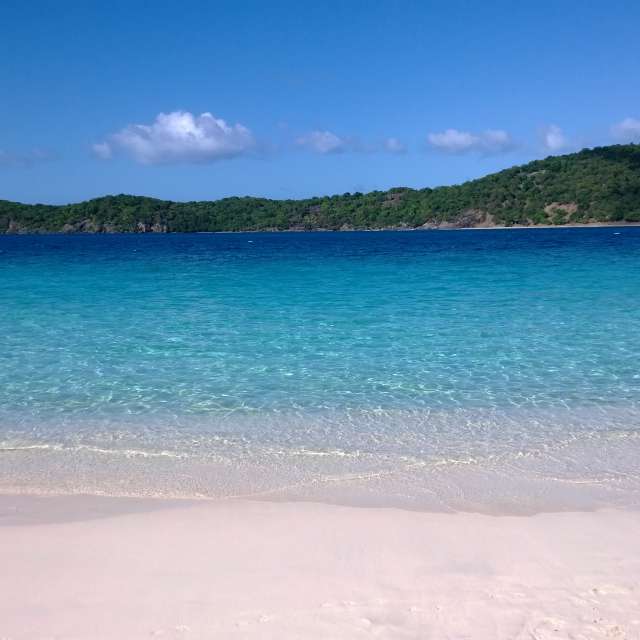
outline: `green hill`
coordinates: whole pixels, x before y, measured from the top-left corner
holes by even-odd
[[[362,229],[520,225],[640,222],[640,145],[617,145],[584,150],[577,153],[538,160],[455,186],[422,189],[396,188],[364,194],[357,193],[297,200],[274,200],[250,197],[235,197],[214,201],[188,202],[180,203],[130,195],[109,196],[69,205],[28,205],[0,200],[0,233],[51,232],[169,232],[267,230]]]

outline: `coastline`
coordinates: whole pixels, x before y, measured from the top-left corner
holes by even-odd
[[[188,235],[192,233],[198,235],[219,235],[271,233],[336,233],[365,232],[369,233],[384,232],[464,231],[475,230],[511,230],[560,229],[601,228],[615,228],[640,227],[640,222],[626,221],[616,222],[595,222],[575,224],[561,224],[557,225],[549,224],[523,225],[463,226],[459,227],[446,224],[432,226],[404,227],[364,228],[349,228],[331,229],[325,228],[303,229],[298,228],[278,229],[251,229],[232,231],[198,231],[190,232],[168,231],[143,231],[107,232],[85,231],[34,231],[2,232],[0,236],[45,236],[49,235],[60,236],[125,235]]]
[[[85,444],[16,443],[1,450],[0,494],[31,496],[37,499],[85,496],[133,502],[140,500],[191,502],[248,500],[283,503],[300,501],[359,508],[392,508],[430,513],[478,513],[501,516],[608,509],[640,509],[640,480],[636,474],[640,442],[618,428],[634,418],[625,413],[610,421],[611,432],[599,438],[570,436],[551,447],[546,441],[500,452],[497,448],[438,455],[379,454],[337,449],[247,447],[229,442],[227,448],[193,451],[182,449],[177,441],[171,449],[136,448],[120,443],[120,448]]]
[[[318,233],[383,232],[450,231],[486,230],[537,229],[568,229],[591,228],[611,228],[640,227],[640,222],[623,221],[609,223],[605,222],[597,222],[574,224],[562,224],[558,225],[548,224],[524,225],[463,226],[459,227],[445,224],[436,226],[402,227],[367,228],[352,228],[330,229],[325,228],[311,229],[299,229],[295,228],[285,229],[244,230],[238,231],[202,231],[193,233],[200,234],[232,234],[255,233]],[[82,233],[68,234],[60,233],[60,235],[85,235]],[[166,232],[170,234],[181,232]],[[127,235],[136,235],[129,232]]]
[[[497,517],[470,513],[441,514],[388,509],[344,507],[304,502],[257,502],[240,500],[189,502],[112,499],[86,496],[47,498],[2,495],[0,499],[0,636],[17,640],[51,637],[125,640],[146,637],[177,638],[390,638],[445,637],[503,640],[515,638],[635,638],[640,631],[640,589],[640,511],[614,510]]]

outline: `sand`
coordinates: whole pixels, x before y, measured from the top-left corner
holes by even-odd
[[[42,498],[4,495],[0,500],[0,639],[36,639],[242,638],[289,639],[409,638],[460,639],[640,639],[640,512],[622,510],[552,513],[525,516],[492,516],[470,513],[451,514],[336,506],[315,503],[230,501],[176,502],[78,497]]]

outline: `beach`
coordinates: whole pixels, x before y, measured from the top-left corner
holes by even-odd
[[[170,501],[79,496],[63,497],[1,496],[0,507],[0,637],[7,640],[63,639],[214,638],[361,638],[586,639],[640,637],[640,512],[622,510],[550,513],[527,516],[492,516],[470,513],[443,514],[392,509],[355,508],[304,502],[206,501]]]
[[[640,640],[640,84],[633,82],[640,58],[640,3],[498,3],[442,2],[185,2],[34,2],[2,3],[0,147],[0,640]]]

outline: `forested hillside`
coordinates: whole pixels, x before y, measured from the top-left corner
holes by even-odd
[[[275,200],[251,197],[233,197],[216,201],[174,202],[129,195],[108,196],[70,205],[28,205],[0,200],[0,233],[51,232],[186,232],[203,231],[353,229],[490,226],[499,225],[577,224],[593,222],[640,222],[640,145],[617,145],[584,150],[578,153],[546,158],[455,186],[422,189],[396,188],[364,194],[356,193],[297,200]]]

